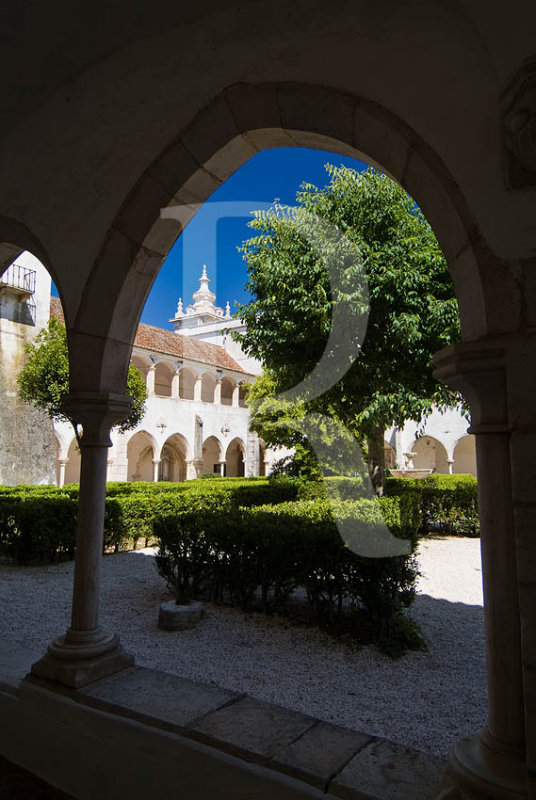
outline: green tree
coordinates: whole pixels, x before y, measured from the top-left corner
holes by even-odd
[[[263,362],[270,376],[251,394],[259,417],[254,425],[264,438],[270,439],[262,427],[274,423],[274,409],[261,406],[261,394],[281,393],[305,380],[323,356],[325,363],[342,361],[339,380],[319,397],[309,400],[304,392],[305,409],[337,417],[352,433],[366,443],[370,476],[376,490],[381,493],[384,480],[384,432],[388,427],[427,416],[434,405],[442,408],[459,403],[461,399],[432,377],[432,353],[459,339],[459,315],[448,267],[433,232],[413,200],[392,180],[370,168],[362,174],[346,167],[325,166],[331,181],[322,189],[303,183],[294,209],[276,204],[267,212],[256,212],[250,225],[257,233],[241,246],[248,270],[247,288],[254,299],[239,307],[238,314],[248,325],[245,333],[235,334],[247,352]],[[346,315],[342,340],[331,342],[330,333],[339,305],[343,303]],[[368,309],[368,325],[363,339],[365,309]],[[352,338],[353,357],[348,360],[348,342]]]
[[[53,316],[49,322],[48,327],[41,330],[33,343],[28,343],[25,348],[28,358],[25,366],[20,372],[17,380],[19,397],[24,401],[44,410],[52,420],[67,420],[72,424],[78,444],[80,445],[81,435],[79,427],[73,419],[66,414],[61,404],[69,389],[69,369],[67,339],[65,324]],[[134,367],[130,365],[127,378],[126,393],[131,399],[132,405],[129,415],[117,426],[120,431],[130,430],[140,422],[144,415],[147,396],[145,382],[140,372]]]

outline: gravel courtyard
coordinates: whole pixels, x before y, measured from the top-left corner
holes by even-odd
[[[384,737],[442,756],[458,737],[485,725],[486,703],[484,637],[479,539],[442,538],[422,541],[419,552],[421,575],[418,596],[410,613],[419,623],[429,646],[427,652],[409,653],[395,663],[368,646],[356,651],[313,628],[296,627],[282,620],[209,605],[206,621],[194,630],[180,633],[160,631],[156,626],[159,603],[167,597],[165,584],[156,572],[152,549],[104,557],[101,624],[119,634],[125,647],[136,654],[137,663],[251,695],[331,722]],[[23,647],[41,654],[50,640],[68,628],[73,570],[73,562],[41,567],[0,566],[1,650]]]

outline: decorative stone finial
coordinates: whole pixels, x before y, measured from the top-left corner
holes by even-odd
[[[228,300],[225,307],[225,317],[228,318],[231,316],[230,304]]]
[[[182,298],[179,298],[177,309],[177,316],[179,316],[183,315],[183,305]]]

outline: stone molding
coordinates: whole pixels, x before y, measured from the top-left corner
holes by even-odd
[[[501,95],[501,111],[503,131],[503,144],[506,154],[508,184],[511,189],[527,189],[536,187],[536,55],[523,61]]]
[[[82,447],[90,447],[111,446],[110,429],[117,423],[125,419],[131,408],[131,400],[125,395],[111,393],[89,392],[77,392],[67,395],[63,403],[65,414],[76,423],[82,425],[83,433],[81,443]]]

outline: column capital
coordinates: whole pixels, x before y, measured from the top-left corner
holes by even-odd
[[[112,393],[91,392],[74,392],[67,395],[62,405],[66,415],[76,423],[81,425],[83,430],[82,446],[110,446],[111,442],[109,434],[110,430],[114,425],[127,417],[131,408],[131,399],[125,395]]]
[[[471,433],[504,433],[509,430],[505,354],[505,348],[502,342],[482,340],[483,341],[463,342],[445,348],[434,355],[433,360],[435,366],[434,375],[438,380],[459,391],[470,406],[472,418]]]

